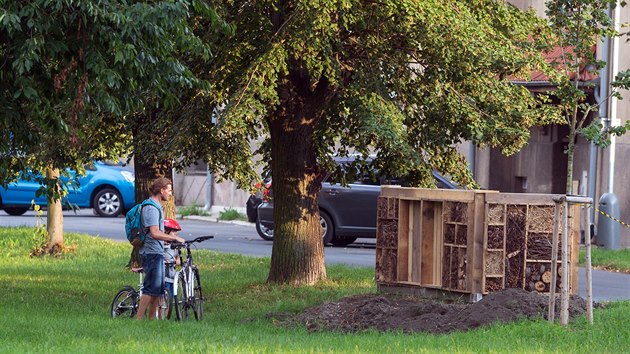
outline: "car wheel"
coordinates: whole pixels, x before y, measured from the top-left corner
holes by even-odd
[[[332,243],[334,246],[338,246],[342,247],[351,244],[356,241],[357,237],[344,237],[342,238],[334,237],[332,241]]]
[[[334,235],[334,226],[330,217],[327,213],[320,210],[320,223],[322,227],[323,240],[323,244],[325,245],[329,244],[332,240]]]
[[[258,218],[256,218],[256,230],[261,238],[268,241],[273,241],[273,228],[270,228],[265,226],[261,224]]]
[[[4,210],[7,214],[14,216],[19,216],[24,214],[30,208],[26,207],[5,207]]]
[[[117,190],[108,188],[100,191],[94,196],[93,203],[93,207],[96,212],[99,216],[108,217],[115,217],[122,213],[123,206],[121,194]]]

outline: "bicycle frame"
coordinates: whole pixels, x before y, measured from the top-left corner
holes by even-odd
[[[137,294],[138,292],[138,297],[141,297],[143,293],[143,271],[138,271],[139,277],[138,289]]]
[[[186,258],[185,262],[183,262],[180,270],[176,271],[174,278],[175,279],[173,287],[173,296],[179,295],[178,283],[177,280],[183,272],[185,280],[186,286],[186,293],[189,299],[193,293],[194,282],[195,278],[194,272],[193,257],[190,248],[191,242],[200,242],[207,238],[213,238],[213,236],[203,236],[193,240],[185,243],[186,253]],[[179,247],[177,248],[180,259],[182,259],[182,255],[181,248]]]
[[[203,296],[201,291],[201,287],[199,283],[197,267],[193,264],[193,256],[190,248],[192,243],[206,241],[214,236],[202,236],[182,243],[176,243],[171,245],[172,249],[177,249],[179,258],[183,260],[182,253],[182,248],[186,248],[186,259],[182,263],[181,268],[175,273],[173,287],[173,297],[175,300],[175,307],[178,320],[186,319],[188,310],[192,309],[195,317],[198,320],[202,319],[203,315],[202,302],[203,304]],[[183,315],[180,315],[180,309],[183,310]],[[197,293],[199,296],[198,302],[196,298]],[[184,289],[181,288],[183,285]]]
[[[173,286],[173,296],[180,296],[179,289],[179,283],[177,280],[183,272],[185,281],[186,288],[184,293],[187,294],[187,298],[190,298],[193,293],[194,281],[194,274],[192,262],[187,259],[186,263],[182,265],[182,268],[175,273],[174,281]]]

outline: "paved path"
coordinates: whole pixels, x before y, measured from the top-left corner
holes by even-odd
[[[593,280],[593,299],[598,302],[618,300],[630,300],[630,274],[610,272],[598,270],[593,270],[592,274]],[[586,298],[586,272],[585,268],[580,267],[578,271],[578,293],[581,297]]]

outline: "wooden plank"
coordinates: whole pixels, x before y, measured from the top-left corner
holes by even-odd
[[[409,217],[409,202],[404,200],[399,200],[398,238],[397,268],[397,281],[408,281],[409,277],[408,267],[409,247],[409,236],[410,232]]]
[[[438,203],[423,200],[422,205],[422,251],[421,273],[421,284],[426,285],[432,285],[436,284],[436,277],[435,273],[436,261],[436,255],[434,246],[437,238],[441,237],[436,232],[436,218],[434,205]]]
[[[468,284],[467,288],[473,293],[482,294],[484,290],[482,286],[484,273],[484,239],[487,232],[487,213],[485,201],[485,194],[480,193],[476,194],[474,202],[469,210],[468,245]],[[471,228],[470,221],[475,224]]]
[[[486,203],[511,204],[519,204],[542,205],[548,205],[552,206],[555,205],[552,198],[556,197],[560,197],[560,195],[546,194],[515,193],[514,193],[487,193],[486,196]]]
[[[434,265],[433,274],[434,284],[438,286],[442,286],[442,279],[443,265],[442,261],[444,256],[443,254],[444,250],[444,236],[443,227],[444,223],[443,218],[443,202],[436,202],[433,204],[434,212],[434,239],[435,241],[433,245]]]
[[[423,259],[422,250],[423,228],[422,207],[423,201],[414,201],[409,203],[412,206],[410,214],[412,218],[409,224],[412,225],[413,232],[410,232],[410,273],[410,281],[421,284],[422,272],[422,263]]]
[[[469,202],[473,200],[476,191],[464,190],[431,189],[427,188],[415,188],[395,186],[382,186],[380,195],[384,197],[392,197],[409,200],[419,200],[452,201]]]

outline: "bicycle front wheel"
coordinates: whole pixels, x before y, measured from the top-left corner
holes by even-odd
[[[194,267],[194,273],[193,271],[194,277],[194,301],[193,305],[195,317],[199,321],[203,319],[203,299],[201,283],[198,269]]]
[[[138,301],[138,293],[130,286],[125,286],[115,296],[111,306],[111,314],[112,318],[116,318],[123,317],[133,318],[137,313]]]
[[[190,308],[188,300],[188,297],[184,272],[181,272],[176,280],[176,288],[177,290],[174,296],[174,304],[177,321],[184,321],[188,320]]]

